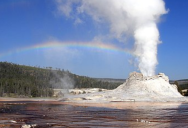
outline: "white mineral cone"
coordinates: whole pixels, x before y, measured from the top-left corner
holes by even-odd
[[[163,73],[159,73],[158,75],[154,76],[150,76],[146,77],[141,74],[142,73],[132,72],[134,73],[130,73],[129,77],[126,81],[125,83],[124,83],[114,90],[115,92],[119,92],[120,93],[124,92],[123,97],[123,98],[127,97],[128,98],[135,99],[135,101],[151,101],[169,101],[174,99],[172,98],[183,98],[183,97],[178,91],[176,86],[169,83],[169,80],[167,76]]]
[[[133,72],[134,73],[130,73],[129,78],[126,80],[127,81],[115,89],[102,92],[98,92],[85,94],[78,95],[71,97],[68,98],[69,101],[73,101],[78,102],[76,101],[83,102],[81,101],[88,102],[99,102],[128,101],[149,101],[156,102],[177,101],[181,102],[186,101],[188,101],[188,99],[184,97],[178,92],[177,87],[176,85],[171,85],[168,78],[164,73],[160,73],[157,75],[153,76],[149,76],[147,77],[142,75],[141,73]]]

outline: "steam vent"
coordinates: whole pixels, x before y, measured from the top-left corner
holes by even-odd
[[[67,101],[71,101],[88,102],[114,102],[133,101],[133,102],[140,101],[145,101],[158,102],[177,101],[186,101],[186,98],[181,95],[178,91],[176,85],[173,85],[169,84],[169,80],[167,76],[163,73],[159,73],[158,75],[154,76],[144,76],[140,73],[134,72],[129,74],[129,78],[126,80],[127,81],[115,89],[114,90],[110,90],[86,94],[82,94],[66,98]]]

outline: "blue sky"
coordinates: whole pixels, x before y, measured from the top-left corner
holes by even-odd
[[[73,73],[86,76],[102,78],[127,78],[129,73],[133,71],[138,71],[137,68],[129,63],[133,56],[126,51],[122,52],[121,48],[132,47],[133,43],[131,39],[126,42],[130,43],[123,44],[115,39],[105,39],[107,45],[114,45],[120,48],[115,50],[106,48],[86,47],[77,47],[76,45],[72,47],[67,46],[59,47],[61,46],[44,48],[47,42],[53,43],[55,40],[62,43],[81,42],[94,42],[102,35],[106,35],[108,28],[105,23],[99,24],[93,21],[91,17],[85,16],[83,22],[77,24],[73,19],[61,14],[58,10],[56,1],[52,0],[0,0],[0,41],[1,45],[0,50],[0,61],[6,61],[21,64],[44,67],[51,66],[55,68],[59,68],[71,71]],[[158,46],[158,64],[156,69],[156,73],[163,72],[171,79],[181,79],[188,78],[188,58],[187,60],[188,52],[187,48],[188,46],[188,17],[187,13],[188,1],[186,0],[177,1],[173,0],[165,0],[166,5],[166,9],[169,9],[168,14],[162,16],[161,21],[158,25],[160,35],[160,39],[163,43]],[[43,47],[33,47],[39,45],[44,43]]]

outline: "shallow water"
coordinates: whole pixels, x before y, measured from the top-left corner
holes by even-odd
[[[183,127],[188,128],[188,103],[140,103],[136,103],[132,102],[128,103],[119,103],[97,104],[69,104],[61,102],[51,102],[47,101],[45,102],[17,101],[19,102],[7,101],[8,102],[2,101],[4,102],[0,102],[0,127],[6,127],[19,128],[21,127],[32,126],[36,128],[48,128],[46,127],[55,128],[76,128],[74,127],[83,128],[94,128],[98,127],[103,128],[108,128],[106,127],[113,128],[117,127],[121,128],[123,127],[140,128],[149,128],[153,127],[160,128]],[[96,106],[98,107],[91,107]]]

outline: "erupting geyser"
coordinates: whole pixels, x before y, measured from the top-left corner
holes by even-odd
[[[118,40],[125,43],[128,37],[132,37],[134,41],[134,48],[131,53],[135,56],[137,65],[141,73],[131,73],[129,77],[124,84],[121,85],[116,89],[98,93],[89,94],[85,94],[77,96],[70,97],[66,100],[76,101],[78,100],[85,101],[92,101],[96,102],[103,101],[161,101],[182,101],[186,99],[177,91],[177,87],[174,85],[170,85],[168,77],[163,74],[155,75],[155,68],[158,63],[157,58],[157,45],[161,42],[159,32],[156,24],[160,21],[160,16],[166,14],[165,4],[163,0],[57,0],[58,6],[58,10],[66,16],[71,18],[75,20],[75,24],[82,23],[85,17],[90,16],[95,22],[100,23],[104,23],[108,26],[109,30],[106,37],[114,38]]]
[[[145,76],[150,76],[155,75],[155,68],[158,63],[157,58],[157,46],[160,42],[159,37],[159,32],[156,24],[160,21],[160,16],[167,13],[165,8],[165,4],[163,0],[75,0],[57,0],[58,5],[58,9],[62,14],[75,20],[75,23],[83,23],[86,16],[84,15],[90,16],[95,22],[99,23],[103,23],[108,26],[109,30],[108,36],[104,37],[110,37],[110,40],[114,38],[122,42],[126,43],[127,37],[130,37],[134,39],[134,50],[132,50],[132,54],[136,57],[138,62],[137,66],[141,72]]]

